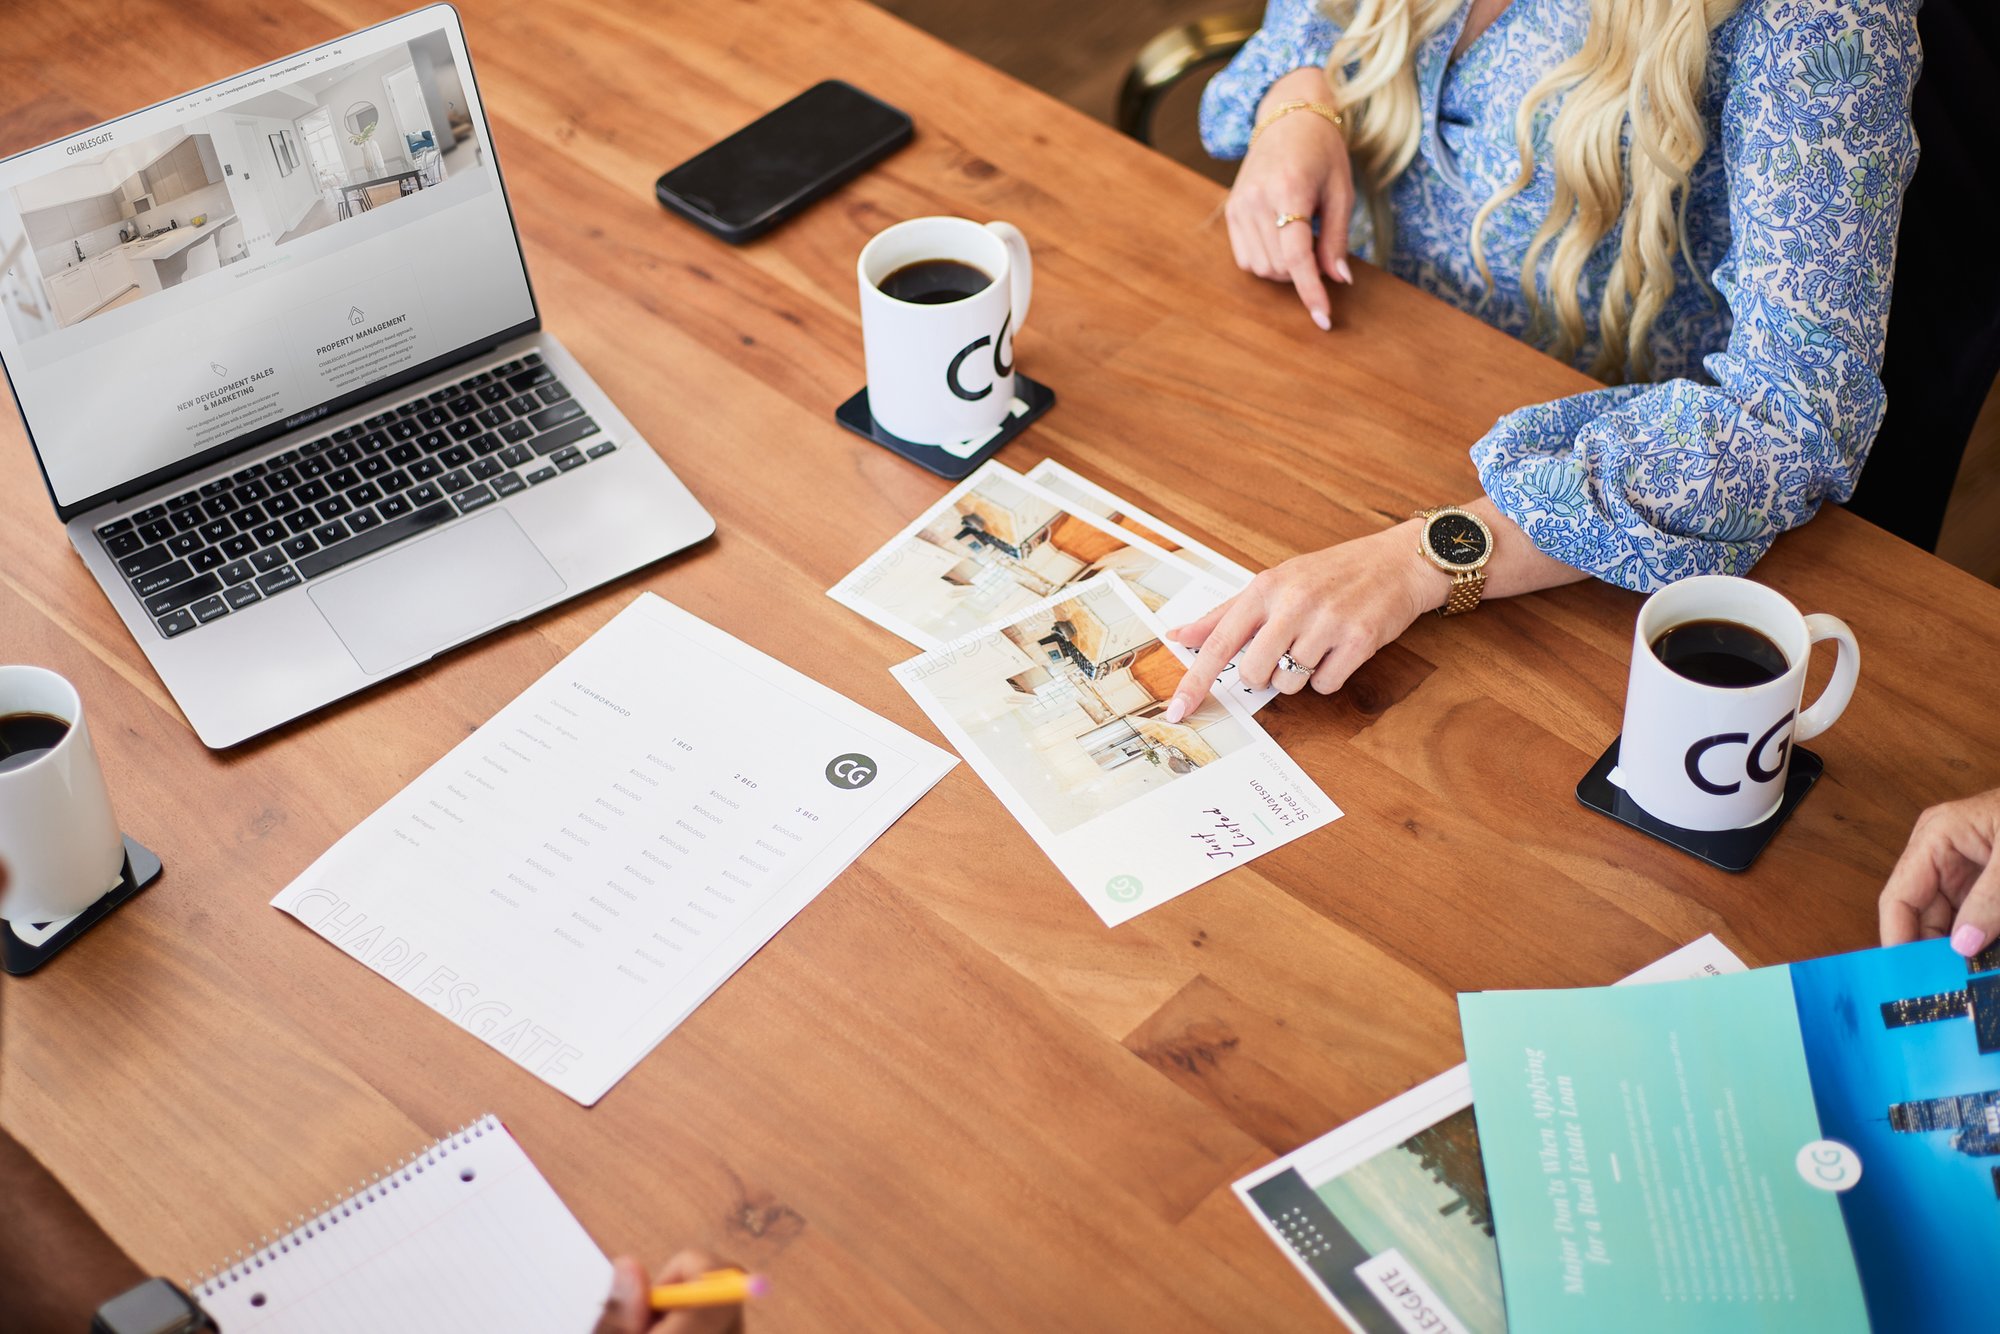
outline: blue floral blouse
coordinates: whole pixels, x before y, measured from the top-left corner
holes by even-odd
[[[1914,0],[1748,0],[1712,33],[1706,109],[1709,146],[1692,173],[1686,204],[1691,254],[1712,288],[1679,263],[1674,292],[1651,332],[1658,382],[1600,389],[1507,414],[1471,450],[1485,491],[1548,554],[1613,583],[1645,592],[1694,573],[1746,573],[1781,532],[1809,520],[1823,501],[1849,499],[1885,409],[1880,370],[1901,197],[1917,159],[1909,106],[1920,63]],[[1528,188],[1494,212],[1484,231],[1494,290],[1483,291],[1468,248],[1473,214],[1518,172],[1513,120],[1527,90],[1580,47],[1589,22],[1588,0],[1514,0],[1455,62],[1450,59],[1470,4],[1415,51],[1424,126],[1418,156],[1392,189],[1394,249],[1369,259],[1520,338],[1530,322],[1521,286],[1522,260],[1554,192],[1544,109],[1536,139],[1541,158]],[[1270,0],[1263,27],[1203,95],[1203,141],[1218,158],[1244,154],[1258,102],[1282,74],[1326,63],[1337,32],[1306,0]],[[1575,363],[1587,369],[1597,352],[1596,307],[1618,246],[1615,226],[1585,265],[1582,301],[1589,333]]]

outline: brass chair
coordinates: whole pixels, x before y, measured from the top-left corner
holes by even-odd
[[[1162,31],[1141,48],[1119,92],[1114,123],[1121,132],[1150,146],[1154,111],[1167,94],[1190,75],[1230,59],[1262,25],[1262,7],[1248,7],[1215,14]]]

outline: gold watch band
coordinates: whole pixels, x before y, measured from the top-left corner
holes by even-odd
[[[1484,570],[1461,572],[1453,577],[1452,588],[1445,604],[1437,609],[1441,618],[1471,612],[1480,604],[1485,580]]]

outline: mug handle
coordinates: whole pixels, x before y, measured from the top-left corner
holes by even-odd
[[[1833,674],[1826,687],[1812,705],[1802,711],[1794,728],[1793,741],[1801,742],[1823,733],[1837,721],[1849,703],[1858,679],[1859,663],[1858,645],[1850,628],[1836,616],[1812,613],[1804,618],[1809,636],[1809,646],[1831,640],[1837,644],[1837,658]]]
[[[1033,285],[1032,263],[1027,241],[1023,233],[1012,224],[1001,221],[991,221],[984,225],[1001,240],[1008,250],[1010,259],[1010,295],[1013,332],[1017,334],[1025,321],[1029,308]]]

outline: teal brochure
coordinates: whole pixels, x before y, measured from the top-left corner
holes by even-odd
[[[1992,1328],[2000,1261],[2000,950],[1969,963],[1940,940],[1701,980],[1617,988],[1463,994],[1459,1000],[1509,1327],[1540,1331],[1868,1331]]]

